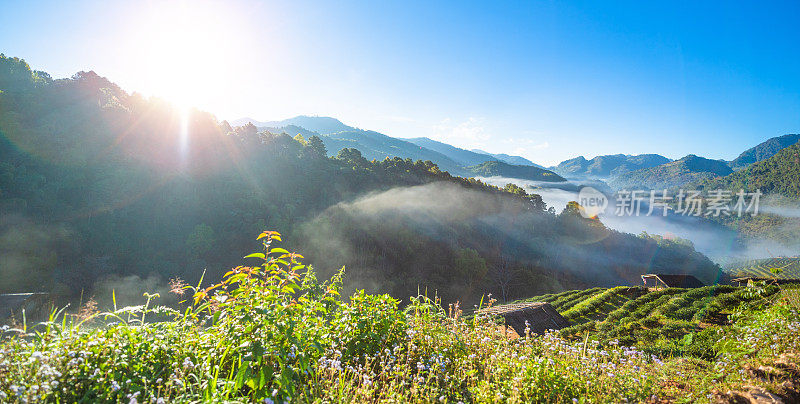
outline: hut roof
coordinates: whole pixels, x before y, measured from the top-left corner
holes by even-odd
[[[526,321],[528,322],[531,333],[543,334],[550,329],[558,330],[569,326],[569,322],[557,312],[553,306],[548,303],[540,302],[527,302],[496,306],[480,310],[479,313],[504,317],[505,323],[512,328],[519,336],[525,336]]]
[[[44,297],[48,295],[45,293],[14,293],[10,294],[0,294],[0,320],[11,316],[11,314],[22,308],[27,304]]]
[[[699,279],[691,275],[669,274],[646,274],[642,276],[643,281],[648,278],[654,278],[656,279],[668,287],[685,288],[697,288],[705,286]]]

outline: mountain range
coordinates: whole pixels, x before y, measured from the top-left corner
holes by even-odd
[[[443,170],[455,175],[468,177],[475,176],[504,176],[508,173],[514,173],[516,178],[535,181],[559,182],[566,180],[558,175],[519,156],[501,155],[495,156],[459,148],[448,144],[424,137],[409,139],[394,138],[375,131],[359,129],[345,124],[334,117],[299,116],[281,121],[258,121],[248,118],[243,118],[232,121],[233,126],[251,123],[260,129],[276,133],[299,134],[306,138],[318,135],[325,145],[329,155],[335,156],[339,150],[346,148],[357,148],[367,160],[382,160],[395,157],[408,158],[415,160],[428,160],[436,164]],[[515,164],[511,161],[528,164]]]
[[[555,166],[546,168],[523,157],[504,154],[493,154],[478,149],[468,150],[425,137],[404,139],[391,137],[375,131],[360,129],[346,124],[335,118],[302,115],[279,121],[259,121],[249,118],[243,118],[232,121],[233,126],[252,123],[259,128],[274,133],[300,134],[304,137],[319,136],[325,145],[329,155],[335,156],[339,150],[346,148],[358,149],[367,160],[377,160],[398,157],[416,160],[428,160],[454,175],[488,177],[498,176],[536,181],[561,182],[570,179],[586,181],[599,179],[607,182],[613,188],[663,189],[695,184],[724,177],[745,169],[753,164],[767,160],[782,150],[800,141],[800,134],[789,134],[771,138],[745,151],[732,161],[713,160],[694,155],[689,155],[674,161],[658,154],[627,155],[623,154],[603,155],[588,159],[582,156],[563,161]],[[739,183],[754,172],[750,171],[731,178],[732,182]]]
[[[632,171],[645,168],[649,168],[669,162],[671,160],[658,154],[626,155],[621,154],[598,156],[588,160],[582,156],[561,162],[557,166],[549,168],[553,171],[565,177],[572,178],[607,178],[617,176]]]
[[[776,194],[795,199],[800,198],[800,143],[796,143],[777,151],[774,155],[761,161],[755,162],[744,168],[724,177],[706,180],[701,185],[707,189],[728,189],[735,192],[741,189],[751,193],[757,189],[766,194]]]
[[[494,157],[499,160],[510,164],[519,165],[530,165],[535,166],[541,168],[546,168],[520,156],[515,156],[502,153],[497,154],[491,153],[478,149],[472,149],[471,151],[482,154],[488,155]]]
[[[751,164],[765,160],[773,156],[781,150],[800,141],[800,134],[789,134],[781,136],[774,137],[756,146],[745,151],[728,164],[735,170],[739,170],[745,168]]]
[[[716,188],[755,190],[757,188],[769,193],[773,192],[791,197],[799,197],[800,177],[796,165],[800,163],[797,159],[797,143],[800,139],[799,134],[789,134],[770,139],[744,152],[732,161],[712,160],[692,155],[656,166],[623,173],[610,179],[609,184],[614,189],[666,189],[685,186],[701,186],[705,183]]]
[[[733,172],[726,162],[721,160],[712,160],[694,155],[688,155],[678,160],[672,161],[652,167],[644,168],[618,175],[609,182],[610,187],[618,189],[668,189],[707,179],[729,175]]]

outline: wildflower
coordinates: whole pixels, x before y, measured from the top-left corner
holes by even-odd
[[[120,390],[120,386],[116,380],[113,380],[111,386],[112,391],[114,391],[115,392]]]
[[[170,293],[172,293],[178,296],[183,296],[185,293],[185,289],[188,285],[180,278],[173,278],[169,280]]]

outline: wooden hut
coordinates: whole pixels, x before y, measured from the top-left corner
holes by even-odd
[[[698,288],[706,286],[698,279],[691,275],[667,274],[645,274],[641,276],[645,287],[652,288]]]
[[[19,317],[24,308],[28,317],[34,318],[42,314],[47,308],[47,301],[48,293],[22,293],[0,294],[0,321],[10,318],[12,315]]]
[[[548,303],[540,302],[527,302],[503,305],[482,309],[477,313],[504,317],[504,325],[512,328],[519,336],[524,336],[526,327],[529,328],[529,333],[542,334],[551,329],[556,330],[564,328],[570,325],[568,321],[557,312],[553,306]]]

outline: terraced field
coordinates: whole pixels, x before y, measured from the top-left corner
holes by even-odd
[[[549,294],[537,296],[530,298],[513,302],[511,303],[528,302],[546,302],[551,304],[558,312],[563,312],[569,309],[583,300],[590,298],[602,292],[607,288],[596,287],[591,289],[581,290],[574,290],[553,294]]]
[[[551,303],[572,325],[559,331],[563,337],[579,339],[590,337],[607,343],[612,342],[628,346],[637,345],[652,353],[679,355],[687,354],[699,357],[707,357],[713,354],[713,350],[709,348],[715,337],[705,330],[711,326],[725,326],[728,322],[728,315],[741,304],[754,303],[778,291],[777,287],[768,287],[759,294],[753,289],[723,285],[715,285],[692,289],[672,288],[650,291],[643,287],[596,288],[584,290],[576,290],[533,297],[521,301],[539,301]]]
[[[777,258],[750,260],[733,263],[725,266],[724,271],[735,277],[747,277],[745,276],[784,279],[800,279],[800,257],[783,257]]]

